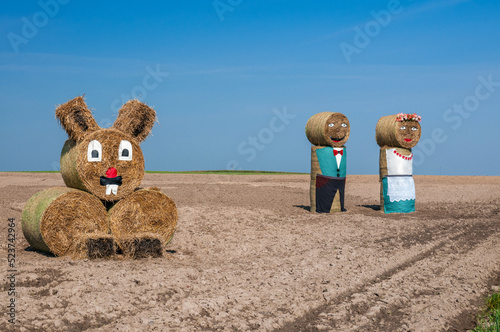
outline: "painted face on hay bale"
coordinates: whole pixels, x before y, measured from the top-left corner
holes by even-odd
[[[321,146],[343,147],[349,138],[350,132],[350,125],[349,121],[345,115],[341,113],[329,112],[322,112],[314,115],[307,122],[305,130],[307,138],[314,145]]]
[[[333,113],[328,118],[325,124],[325,138],[329,143],[333,147],[342,147],[347,141],[349,137],[350,133],[350,125],[349,121],[346,116],[340,113]]]
[[[127,196],[135,190],[140,184],[143,178],[145,165],[142,152],[138,144],[131,137],[113,129],[104,129],[89,134],[78,146],[77,171],[87,190],[93,194],[104,200]]]
[[[416,146],[420,139],[421,135],[421,126],[419,122],[421,118],[415,114],[406,114],[400,113],[400,114],[385,116],[380,118],[376,126],[376,138],[377,144],[381,147],[399,147],[407,149],[410,149]]]
[[[140,184],[144,175],[144,159],[139,143],[147,137],[150,132],[157,115],[153,109],[138,101],[134,100],[128,102],[120,109],[118,117],[111,129],[101,129],[94,120],[82,97],[78,97],[58,107],[56,111],[56,115],[67,132],[70,138],[66,143],[61,154],[61,173],[67,186],[84,190],[93,194],[102,200],[109,201],[117,201],[132,193]]]
[[[421,127],[419,122],[415,121],[403,121],[398,123],[396,131],[396,138],[399,145],[404,148],[410,149],[416,146],[421,136]]]

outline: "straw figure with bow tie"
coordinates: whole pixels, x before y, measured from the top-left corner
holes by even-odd
[[[311,202],[310,209],[311,212],[327,213],[345,211],[344,202],[344,198],[346,175],[346,149],[344,145],[348,140],[350,133],[350,124],[346,116],[340,113],[330,112],[323,112],[314,115],[309,119],[306,125],[306,135],[308,139],[313,145],[311,148],[311,167],[310,198]]]

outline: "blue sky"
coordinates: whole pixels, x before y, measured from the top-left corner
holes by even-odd
[[[113,123],[119,106],[129,98],[136,97],[156,109],[159,121],[152,134],[142,145],[147,170],[182,170],[237,169],[310,172],[310,144],[305,137],[304,128],[309,117],[318,112],[333,111],[345,113],[351,124],[351,136],[346,145],[349,151],[348,174],[377,174],[379,149],[375,141],[375,125],[381,116],[403,112],[422,115],[422,139],[415,149],[415,174],[444,175],[500,175],[498,144],[500,137],[500,3],[496,1],[441,0],[425,1],[258,1],[240,0],[172,1],[93,1],[43,0],[4,3],[0,15],[0,107],[2,114],[0,125],[0,171],[55,170],[66,135],[55,120],[54,111],[57,105],[84,93],[97,121],[104,128]]]

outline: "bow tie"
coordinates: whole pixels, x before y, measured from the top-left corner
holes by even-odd
[[[336,154],[341,154],[339,155],[343,156],[343,150],[337,151],[339,150],[334,150],[333,152],[335,157],[336,156],[338,155]]]

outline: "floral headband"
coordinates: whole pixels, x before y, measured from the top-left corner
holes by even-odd
[[[421,116],[420,116],[415,113],[411,114],[399,113],[398,112],[396,120],[397,122],[408,121],[416,121],[420,122],[421,120]]]

